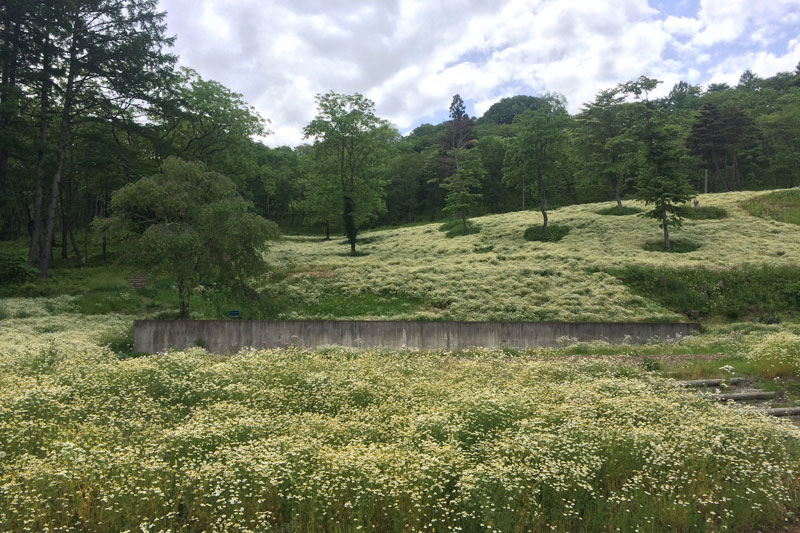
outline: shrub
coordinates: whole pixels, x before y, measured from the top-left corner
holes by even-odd
[[[777,376],[794,377],[800,377],[800,336],[787,332],[779,332],[766,337],[751,350],[748,356],[754,363],[758,372],[769,379]]]
[[[526,229],[524,233],[524,237],[527,241],[550,242],[559,242],[564,236],[568,234],[570,229],[569,226],[554,224],[549,224],[546,229],[541,226],[533,226]]]
[[[442,224],[438,230],[444,232],[447,238],[451,238],[464,235],[476,234],[480,232],[480,226],[468,219],[466,223],[467,229],[466,234],[464,231],[462,221],[460,220],[455,220]]]
[[[642,209],[634,207],[626,206],[619,207],[615,205],[595,211],[600,215],[623,216],[637,214],[642,212]]]
[[[680,215],[687,219],[698,220],[722,219],[727,217],[727,212],[722,207],[714,206],[709,206],[697,207],[697,208],[685,206],[678,211]]]
[[[621,279],[635,294],[654,300],[671,310],[695,318],[699,316],[719,316],[733,319],[758,316],[763,317],[763,321],[775,322],[775,318],[787,312],[800,313],[800,269],[794,266],[775,266],[771,265],[753,266],[747,265],[729,269],[683,268],[656,267],[640,265],[633,265],[620,269],[609,269],[608,273]]]
[[[684,240],[670,239],[670,249],[665,249],[663,240],[659,239],[654,241],[649,241],[644,244],[643,249],[648,251],[657,252],[680,253],[686,253],[698,250],[701,246],[695,242]]]
[[[22,284],[28,281],[35,279],[36,274],[36,270],[28,266],[24,259],[15,255],[4,253],[0,253],[0,285],[10,284]]]
[[[782,222],[794,224],[800,224],[800,189],[785,190],[779,191],[768,194],[755,197],[743,203],[742,207],[752,215],[764,218],[776,220]]]

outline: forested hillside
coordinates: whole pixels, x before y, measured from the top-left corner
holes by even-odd
[[[648,201],[667,192],[681,191],[679,201],[695,193],[790,187],[800,182],[800,69],[761,79],[747,70],[737,86],[676,84],[663,99],[651,97],[661,82],[643,76],[600,92],[576,114],[568,114],[563,96],[552,94],[504,98],[489,108],[482,117],[470,117],[459,94],[449,103],[450,119],[442,123],[422,125],[405,135],[375,115],[373,102],[358,95],[320,94],[318,115],[305,130],[307,145],[267,148],[268,122],[234,92],[196,72],[177,66],[162,17],[153,1],[77,3],[10,1],[0,5],[0,239],[26,239],[29,243],[28,261],[45,276],[53,254],[79,262],[105,248],[108,239],[118,238],[103,221],[111,216],[112,195],[125,185],[159,172],[168,156],[202,162],[208,170],[228,176],[258,215],[277,222],[283,232],[353,233],[376,226],[459,217],[466,231],[468,216],[535,208],[547,215],[546,207],[632,197]],[[353,162],[344,181],[342,153]]]

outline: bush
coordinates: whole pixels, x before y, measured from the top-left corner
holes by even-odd
[[[670,249],[665,249],[663,240],[659,239],[654,241],[649,241],[644,244],[643,249],[649,251],[657,252],[680,253],[688,253],[699,249],[700,245],[691,241],[681,240],[670,240]]]
[[[736,319],[747,317],[763,317],[764,321],[774,322],[776,318],[787,313],[800,314],[800,268],[793,266],[744,266],[728,269],[682,268],[654,267],[641,265],[607,270],[609,274],[621,279],[634,294],[653,300],[671,310],[691,317],[714,316]]]
[[[35,279],[36,275],[36,270],[28,266],[25,260],[15,255],[11,255],[6,253],[0,253],[0,285],[20,285],[28,281]]]
[[[600,215],[622,216],[631,215],[641,213],[642,209],[634,207],[624,206],[620,208],[616,205],[610,207],[601,209],[595,212]]]
[[[541,226],[533,226],[526,229],[524,233],[524,237],[527,241],[550,242],[559,242],[564,236],[568,234],[570,229],[568,226],[556,224],[549,224],[546,229]]]
[[[443,224],[439,227],[439,231],[445,232],[445,237],[450,238],[465,235],[476,234],[480,232],[480,226],[468,219],[466,223],[467,229],[466,234],[464,231],[462,221],[458,219]]]
[[[758,196],[749,200],[742,204],[742,207],[752,215],[764,218],[771,219],[786,223],[796,224],[800,224],[800,189],[787,190],[777,191],[769,194]]]
[[[692,207],[685,206],[680,209],[679,210],[678,214],[686,219],[699,220],[722,219],[727,217],[727,212],[721,207],[714,206]]]
[[[765,377],[772,378],[779,376],[790,377],[800,377],[800,336],[786,332],[781,332],[769,335],[756,345],[747,356],[755,365],[758,372]]]

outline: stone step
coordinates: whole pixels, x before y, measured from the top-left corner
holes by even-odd
[[[767,400],[773,399],[777,396],[775,392],[771,392],[759,390],[753,390],[746,392],[742,392],[723,394],[716,394],[708,395],[709,398],[720,401],[744,401]]]
[[[800,417],[800,407],[785,407],[783,408],[775,408],[767,409],[767,414],[778,417]]]
[[[145,276],[141,274],[134,274],[128,277],[128,283],[132,288],[136,289],[144,287],[147,281]]]
[[[733,386],[743,385],[747,383],[747,379],[742,377],[733,377],[735,378],[721,379],[705,379],[693,380],[677,381],[678,385],[685,387],[719,387],[725,384]]]

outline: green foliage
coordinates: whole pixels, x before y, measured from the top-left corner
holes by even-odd
[[[20,285],[28,281],[35,280],[37,271],[29,267],[26,261],[21,257],[15,254],[4,252],[0,252],[0,285]]]
[[[754,197],[742,203],[742,207],[752,215],[764,218],[776,220],[781,222],[800,225],[800,189],[793,189],[789,190],[776,191],[768,194]]]
[[[466,224],[466,233],[464,230],[464,223],[460,220],[453,220],[440,225],[438,229],[443,232],[447,238],[451,238],[459,236],[475,234],[480,233],[480,226],[472,221],[467,219]]]
[[[600,215],[623,216],[637,214],[641,213],[642,209],[635,207],[628,206],[624,206],[620,208],[616,205],[609,207],[598,210],[596,213]]]
[[[339,190],[343,205],[342,218],[344,229],[351,246],[351,254],[355,256],[359,214],[369,216],[385,211],[383,181],[378,170],[382,158],[386,156],[397,133],[388,123],[374,115],[374,102],[357,93],[350,95],[339,94],[332,92],[316,95],[318,114],[303,130],[305,138],[314,138],[317,157],[335,162],[330,176],[338,181]]]
[[[482,195],[475,191],[480,190],[482,179],[487,175],[479,159],[464,157],[461,161],[456,171],[445,179],[441,186],[446,192],[444,211],[460,217],[462,222],[462,232],[467,233],[467,212],[475,206]]]
[[[550,242],[558,242],[569,233],[570,229],[568,225],[553,224],[549,224],[546,229],[541,226],[532,226],[526,229],[524,233],[524,237],[527,241]]]
[[[800,315],[800,268],[793,266],[742,266],[728,269],[676,268],[631,265],[620,269],[610,269],[609,273],[620,278],[635,293],[655,300],[669,309],[694,319],[705,317],[718,317],[728,319],[740,319],[777,314],[783,316],[789,313],[795,316]]]
[[[194,287],[210,284],[232,286],[245,284],[249,277],[265,271],[264,254],[267,240],[277,236],[277,227],[252,212],[252,205],[240,197],[233,182],[224,176],[207,170],[202,164],[171,158],[165,161],[162,174],[144,178],[117,191],[112,198],[114,217],[112,226],[128,239],[126,261],[150,272],[172,277],[177,283],[181,317],[187,317],[189,298]]]
[[[684,206],[678,209],[679,215],[683,218],[694,220],[719,220],[727,217],[728,215],[724,208],[717,206],[702,206],[694,207]]]
[[[547,188],[553,186],[564,174],[568,138],[567,129],[570,119],[566,109],[566,103],[562,95],[548,95],[543,101],[542,106],[535,111],[529,110],[515,117],[513,125],[516,135],[510,140],[505,153],[503,176],[505,184],[521,189],[523,199],[523,210],[525,193],[531,181],[539,198],[539,205],[544,217],[543,225],[547,226]]]
[[[682,239],[671,239],[669,248],[666,248],[663,240],[646,241],[642,248],[647,251],[657,252],[678,253],[688,253],[700,249],[701,245],[693,241]]]

